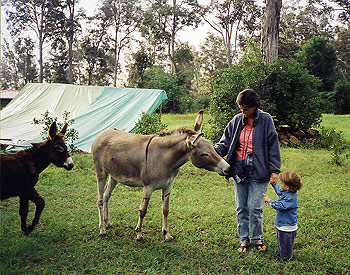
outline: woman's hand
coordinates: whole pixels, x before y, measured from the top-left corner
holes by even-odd
[[[274,173],[271,173],[270,179],[270,183],[271,185],[275,185],[277,183],[278,179],[278,174]]]

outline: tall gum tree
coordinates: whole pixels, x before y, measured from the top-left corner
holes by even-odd
[[[7,0],[3,3],[9,7],[6,13],[7,17],[7,21],[11,35],[15,36],[24,31],[33,31],[37,37],[39,53],[39,82],[43,83],[43,49],[45,41],[56,35],[56,31],[61,27],[58,23],[63,16],[61,9],[61,0]]]
[[[261,46],[264,59],[267,65],[271,64],[274,60],[278,58],[278,52],[279,30],[280,14],[282,6],[282,0],[265,0],[266,4],[265,13],[262,26],[261,41]]]

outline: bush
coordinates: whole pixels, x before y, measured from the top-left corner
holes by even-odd
[[[347,149],[349,149],[350,145],[348,141],[343,137],[343,133],[340,131],[336,131],[334,127],[329,129],[322,127],[321,128],[320,133],[320,137],[316,145],[314,146],[317,148],[321,148],[329,150],[332,150],[332,158],[330,162],[330,163],[335,164],[339,166],[341,166],[349,156],[346,153]]]
[[[300,129],[304,130],[318,125],[322,114],[320,106],[320,96],[317,88],[320,84],[320,80],[313,76],[294,59],[280,60],[266,67],[259,56],[257,54],[243,59],[240,63],[229,68],[218,72],[218,76],[214,86],[214,91],[212,95],[209,109],[213,119],[209,120],[210,125],[206,127],[208,138],[215,142],[219,140],[226,125],[239,110],[235,101],[238,93],[244,89],[251,88],[257,92],[261,100],[261,109],[271,114],[276,125],[289,125],[292,130],[296,130]]]
[[[272,64],[267,70],[264,85],[265,90],[262,99],[264,103],[263,105],[263,109],[275,117],[275,121],[276,125],[289,125],[293,131],[299,129],[305,130],[319,124],[322,113],[320,106],[321,100],[318,90],[318,86],[320,85],[320,80],[310,74],[294,59],[289,59],[287,60],[280,60]]]
[[[220,139],[224,129],[227,124],[239,110],[235,101],[239,92],[246,88],[252,88],[258,92],[262,90],[261,84],[262,85],[265,75],[265,67],[259,55],[254,55],[255,51],[253,54],[244,58],[239,64],[231,66],[230,68],[224,69],[217,72],[217,78],[214,84],[214,88],[209,107],[209,111],[212,116],[209,121],[209,125],[205,127],[206,136],[213,141],[216,142]]]
[[[167,125],[162,123],[161,120],[161,115],[156,113],[152,114],[147,114],[149,113],[142,112],[141,118],[136,122],[135,127],[135,133],[137,134],[141,134],[146,135],[155,134],[167,128]]]
[[[53,118],[50,116],[48,109],[45,113],[41,114],[41,118],[38,119],[36,118],[33,119],[33,124],[35,125],[40,124],[43,126],[42,130],[40,134],[43,140],[47,139],[48,135],[48,131],[50,126],[55,120],[57,124],[57,128],[60,130],[64,125],[66,123],[70,126],[74,123],[74,119],[69,119],[70,115],[70,112],[64,112],[62,116],[63,120],[63,122],[58,122],[58,118],[57,117]],[[69,151],[72,152],[76,151],[76,147],[74,145],[74,141],[78,139],[78,131],[73,128],[70,127],[69,126],[65,135],[65,139]]]
[[[334,109],[336,114],[349,114],[350,112],[350,83],[343,79],[341,79],[336,82],[334,90],[334,94],[333,101],[335,102],[335,106]]]

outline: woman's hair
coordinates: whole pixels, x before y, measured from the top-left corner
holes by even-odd
[[[255,91],[252,89],[246,89],[242,91],[237,95],[236,103],[245,107],[251,108],[252,107],[256,107],[257,109],[260,105],[260,100],[257,95]]]
[[[300,176],[296,173],[291,171],[289,171],[281,173],[279,177],[280,181],[287,185],[289,188],[289,192],[294,193],[296,193],[302,186],[302,184]]]

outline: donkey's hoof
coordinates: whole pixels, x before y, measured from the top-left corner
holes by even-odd
[[[99,237],[103,238],[106,237],[106,233],[101,233],[100,232]]]
[[[172,236],[168,235],[165,239],[165,242],[173,242],[174,238]]]
[[[144,236],[137,236],[136,240],[139,242],[144,243],[145,241],[143,237]]]
[[[106,225],[106,229],[112,229],[115,227],[113,225],[109,223],[109,224]]]

